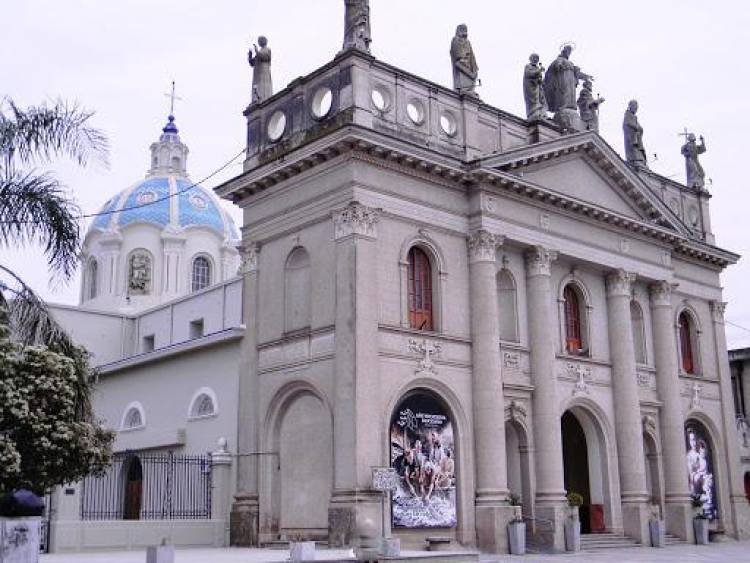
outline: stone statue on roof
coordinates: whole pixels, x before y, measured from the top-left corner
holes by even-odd
[[[576,90],[580,79],[593,81],[593,77],[582,72],[583,71],[569,60],[573,49],[572,45],[567,44],[546,71],[544,79],[544,88],[546,98],[550,111],[557,112],[563,109],[577,110],[576,97]]]
[[[705,173],[699,161],[698,156],[706,151],[705,142],[703,136],[700,136],[700,144],[697,143],[695,134],[688,133],[686,143],[681,147],[681,152],[686,161],[686,171],[687,179],[686,184],[689,188],[700,189],[704,189],[705,185]]]
[[[577,102],[581,119],[583,121],[586,130],[598,132],[599,128],[598,114],[599,106],[606,100],[600,96],[594,97],[592,89],[592,82],[589,80],[585,80]]]
[[[273,92],[271,73],[271,50],[267,47],[268,41],[265,36],[259,36],[258,41],[259,47],[254,43],[248,54],[248,62],[253,69],[252,92],[252,103],[259,103],[272,96]]]
[[[468,38],[468,28],[464,23],[457,26],[456,33],[451,43],[450,54],[453,67],[453,74],[454,90],[463,95],[478,97],[475,91],[475,88],[478,82],[478,67],[471,43]]]
[[[369,53],[371,40],[370,15],[369,0],[344,0],[345,6],[345,26],[343,46],[342,50],[347,50],[352,48],[364,51]]]
[[[526,107],[527,119],[532,120],[545,119],[548,109],[543,86],[544,68],[540,63],[538,54],[532,53],[529,58],[529,62],[524,68],[523,88],[524,94],[524,99]]]
[[[631,100],[625,113],[623,121],[623,131],[624,135],[626,159],[627,163],[637,168],[648,169],[647,157],[643,142],[643,130],[638,121],[636,114],[638,110],[638,102],[635,100]]]

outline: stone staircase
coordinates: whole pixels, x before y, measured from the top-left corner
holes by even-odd
[[[581,534],[581,550],[590,552],[611,549],[615,549],[641,547],[641,544],[621,533],[607,532],[602,533],[586,534]]]
[[[665,536],[665,546],[680,545],[688,543],[684,540],[678,537],[668,533],[666,533]]]

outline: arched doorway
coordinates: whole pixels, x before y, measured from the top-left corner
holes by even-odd
[[[691,496],[700,498],[703,502],[703,513],[709,520],[715,520],[719,518],[719,504],[716,477],[714,469],[714,448],[709,432],[703,424],[696,420],[689,420],[685,426],[685,441],[689,488]]]
[[[415,390],[406,395],[400,402],[391,416],[389,431],[390,454],[391,466],[395,468],[400,478],[397,490],[392,494],[391,516],[394,529],[455,528],[457,524],[457,482],[459,477],[456,464],[456,443],[453,420],[444,402],[428,390]]]
[[[582,533],[603,532],[610,526],[613,518],[611,493],[609,479],[607,442],[600,422],[589,409],[581,406],[575,406],[565,411],[561,419],[563,454],[564,484],[567,492],[577,492],[583,496],[583,505],[580,510]]]
[[[520,496],[522,505],[522,514],[527,517],[532,517],[533,502],[533,494],[531,490],[531,480],[530,475],[531,467],[527,434],[522,425],[515,421],[507,420],[505,426],[506,442],[506,460],[508,487],[511,493]]]
[[[646,483],[650,504],[658,506],[663,513],[663,505],[662,490],[658,451],[655,440],[650,433],[644,431],[643,438]]]
[[[744,476],[744,487],[747,500],[750,502],[750,472],[746,472]]]
[[[124,489],[123,519],[128,520],[139,520],[140,516],[142,504],[143,482],[143,471],[141,462],[138,456],[132,456],[127,459]]]

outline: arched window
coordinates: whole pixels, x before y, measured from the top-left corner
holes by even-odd
[[[126,409],[121,424],[121,430],[130,430],[145,427],[145,418],[142,406],[137,402],[132,402]]]
[[[696,373],[696,368],[694,344],[695,330],[692,319],[686,311],[683,311],[678,318],[681,365],[682,369],[685,373],[692,374]]]
[[[188,415],[190,419],[209,417],[218,414],[218,408],[215,393],[209,388],[205,387],[198,390],[191,401]]]
[[[582,318],[580,300],[578,291],[570,284],[565,287],[563,294],[564,307],[565,343],[567,353],[577,355],[584,353],[583,347],[582,328]]]
[[[97,259],[93,258],[89,261],[88,270],[88,299],[93,299],[97,297],[98,291],[98,264]]]
[[[309,327],[311,323],[310,314],[311,285],[310,260],[309,255],[303,247],[296,247],[288,256],[285,268],[285,328],[287,332]]]
[[[206,256],[199,256],[193,259],[191,281],[191,288],[193,292],[201,290],[211,285],[211,262]]]
[[[426,253],[418,247],[412,247],[408,254],[408,296],[409,318],[410,327],[420,330],[434,330],[433,317],[432,272],[430,260]]]
[[[507,269],[503,269],[498,273],[497,278],[498,312],[500,339],[507,341],[518,342],[516,287],[513,277]]]
[[[130,257],[128,263],[128,295],[143,295],[151,293],[153,275],[151,254],[147,250],[140,249],[133,252]]]
[[[639,304],[633,300],[630,304],[631,326],[633,341],[634,351],[636,363],[641,364],[645,364],[647,360],[646,355],[644,325],[643,313]]]

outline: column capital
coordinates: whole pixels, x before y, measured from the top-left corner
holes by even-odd
[[[351,201],[345,208],[333,212],[332,214],[334,225],[334,239],[338,241],[346,237],[353,235],[357,235],[372,238],[377,238],[377,234],[376,225],[379,220],[379,210],[365,206],[356,201]]]
[[[660,280],[652,283],[649,286],[649,290],[652,306],[671,307],[671,300],[672,292],[679,284],[674,284],[664,280]]]
[[[471,233],[467,238],[469,257],[469,263],[484,262],[495,262],[496,258],[496,247],[503,244],[504,238],[499,235],[495,235],[484,229],[478,229]]]
[[[709,302],[710,308],[712,315],[713,322],[717,324],[725,324],[724,315],[727,303],[713,300]]]
[[[527,274],[529,277],[542,275],[549,276],[551,272],[551,263],[557,259],[557,252],[546,248],[540,245],[537,245],[527,250],[524,255],[526,264]]]
[[[623,269],[618,269],[608,274],[605,279],[607,292],[607,297],[631,297],[632,285],[636,278],[634,273],[628,272]]]
[[[241,275],[245,275],[258,272],[259,266],[260,245],[255,242],[250,242],[238,247],[241,258],[241,262],[239,272]]]

